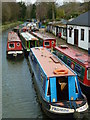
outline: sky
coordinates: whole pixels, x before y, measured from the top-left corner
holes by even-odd
[[[84,2],[86,0],[22,0],[24,2],[28,3],[28,2],[33,4],[37,1],[41,2],[39,1],[45,2],[49,2],[56,1],[56,3],[58,3],[62,5],[64,1],[65,2]],[[20,0],[16,0],[17,2],[22,1]]]

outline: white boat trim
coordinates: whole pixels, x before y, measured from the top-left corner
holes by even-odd
[[[81,106],[81,107],[76,109],[77,112],[83,112],[88,109],[88,104],[86,103],[85,105]]]
[[[22,51],[9,51],[8,54],[22,54],[24,52]]]

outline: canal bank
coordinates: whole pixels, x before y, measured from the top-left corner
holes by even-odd
[[[18,21],[16,22],[11,22],[13,23],[9,22],[11,23],[6,23],[2,25],[2,31],[8,30],[8,28],[12,28],[23,23],[24,22]]]

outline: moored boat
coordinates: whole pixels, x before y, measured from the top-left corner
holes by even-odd
[[[7,45],[7,49],[6,54],[7,54],[7,58],[13,58],[17,57],[20,58],[24,57],[22,45],[21,41],[17,34],[18,33],[16,33],[12,31],[8,33]]]
[[[13,28],[13,31],[17,33],[19,36],[19,28],[20,30],[19,26],[17,26]]]
[[[45,33],[36,32],[32,32],[33,35],[39,39],[39,46],[42,46],[50,49],[56,46],[56,39],[50,36],[49,36]]]
[[[20,37],[22,41],[22,45],[24,49],[25,56],[27,57],[29,55],[30,49],[30,48],[35,47],[36,47],[38,43],[38,39],[29,33],[27,32],[21,32],[20,35]]]
[[[28,56],[30,65],[31,72],[33,76],[34,82],[36,86],[37,92],[38,97],[43,110],[50,118],[74,118],[74,115],[78,117],[82,116],[87,113],[88,105],[87,100],[85,96],[81,91],[77,76],[75,72],[61,61],[58,57],[49,52],[46,48],[41,47],[37,47],[35,48],[31,48],[30,51],[30,55]]]
[[[58,47],[57,45],[54,49],[54,53],[66,64],[74,70],[77,74],[80,84],[82,90],[85,95],[87,96],[89,102],[90,98],[89,95],[90,97],[90,66],[89,62],[90,60],[90,56],[87,55],[79,52],[78,50],[74,50],[74,49],[67,47],[69,46],[62,45]]]

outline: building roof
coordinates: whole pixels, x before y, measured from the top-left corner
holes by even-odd
[[[90,21],[89,23],[90,19],[90,9],[89,11],[82,14],[78,16],[78,17],[71,21],[66,24],[71,25],[75,25],[82,26],[86,26],[90,27]]]
[[[65,64],[54,55],[45,48],[39,47],[37,48],[31,48],[31,49],[38,61],[43,70],[47,76],[48,77],[52,77],[67,76],[75,76],[74,72],[72,72],[69,68],[65,66]],[[55,70],[57,69],[64,70],[68,71],[67,74],[55,74],[54,71]]]

